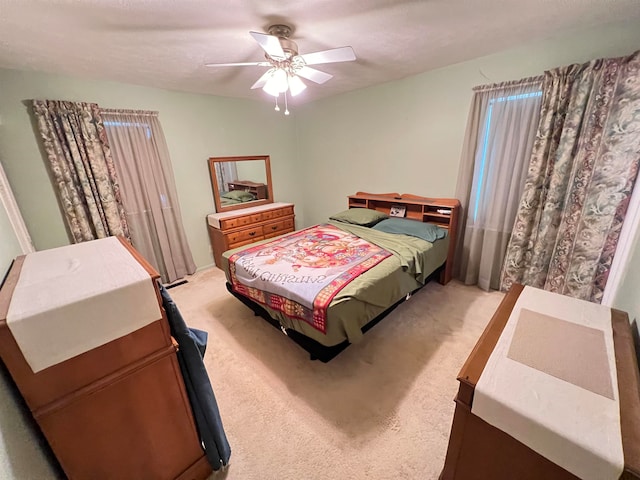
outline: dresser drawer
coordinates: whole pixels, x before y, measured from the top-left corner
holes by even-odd
[[[220,221],[221,230],[226,230],[244,226],[247,225],[251,225],[264,220],[263,213],[257,213],[255,214],[248,215],[222,220]]]
[[[263,231],[261,226],[254,227],[226,234],[227,243],[230,245],[246,241],[256,241],[263,238]]]
[[[264,238],[266,237],[260,236],[259,237],[248,240],[242,241],[228,245],[228,250],[229,250],[247,245],[251,244],[257,241],[266,239]]]
[[[294,220],[291,218],[283,220],[274,222],[263,225],[263,234],[265,238],[269,238],[285,233],[293,231],[294,225]]]
[[[251,208],[247,211],[240,209],[232,212],[209,215],[207,219],[209,235],[213,254],[216,265],[220,268],[224,267],[222,253],[228,250],[245,246],[258,241],[274,237],[294,231],[295,227],[294,204],[274,203]]]
[[[276,216],[279,217],[290,215],[294,215],[294,207],[292,206],[287,206],[276,210]]]
[[[261,213],[263,216],[263,220],[273,219],[289,215],[293,215],[293,207],[284,207]]]
[[[279,217],[280,216],[280,212],[279,214],[280,209],[275,209],[277,210],[272,210],[264,212],[262,212],[262,219],[264,220],[268,220]]]

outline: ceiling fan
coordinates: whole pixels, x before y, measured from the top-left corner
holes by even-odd
[[[214,63],[206,64],[207,67],[252,66],[271,67],[252,85],[251,89],[261,88],[267,93],[277,98],[275,111],[279,111],[278,98],[280,94],[284,94],[285,106],[285,115],[289,114],[287,103],[287,91],[292,96],[296,96],[305,89],[306,85],[300,77],[319,84],[323,84],[334,76],[332,75],[308,66],[329,63],[352,61],[357,58],[351,46],[347,46],[301,55],[299,54],[297,44],[289,38],[292,32],[291,26],[279,24],[268,27],[268,34],[250,31],[251,35],[265,52],[266,61],[256,62],[230,63]]]

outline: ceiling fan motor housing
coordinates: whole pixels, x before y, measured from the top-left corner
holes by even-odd
[[[268,34],[283,38],[289,38],[292,33],[292,28],[286,25],[280,24],[269,26],[268,30]]]
[[[286,25],[277,24],[279,25],[273,25],[269,27],[268,32],[271,35],[278,37],[282,48],[285,54],[287,59],[298,55],[298,47],[296,43],[289,38],[292,33],[292,28]]]

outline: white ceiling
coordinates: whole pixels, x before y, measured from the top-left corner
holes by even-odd
[[[315,66],[335,76],[323,85],[311,84],[295,101],[304,102],[397,79],[502,50],[533,40],[572,30],[608,23],[640,18],[639,0],[263,0],[0,0],[0,67],[50,72],[90,78],[105,79],[182,91],[266,100],[266,93],[249,88],[266,69],[258,66],[215,68],[204,67],[205,63],[264,61],[263,53],[248,31],[266,32],[270,25],[283,22],[294,28],[292,39],[296,41],[301,54],[349,45],[355,50],[357,61]]]

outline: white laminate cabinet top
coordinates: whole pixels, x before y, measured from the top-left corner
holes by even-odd
[[[520,295],[475,388],[472,413],[493,426],[501,430],[564,469],[585,480],[619,479],[624,467],[621,433],[619,393],[610,308],[605,306],[527,286]],[[525,338],[518,338],[523,325],[529,333]],[[528,349],[528,355],[517,355],[517,349]],[[535,349],[541,349],[548,358],[534,358],[542,354]],[[583,374],[598,377],[584,381]],[[572,372],[570,368],[587,370],[587,372]],[[533,320],[533,328],[525,326]],[[565,338],[552,338],[559,335]]]
[[[37,252],[26,255],[7,313],[7,325],[24,356],[34,373],[117,339],[162,318],[154,286],[149,274],[115,236]]]

